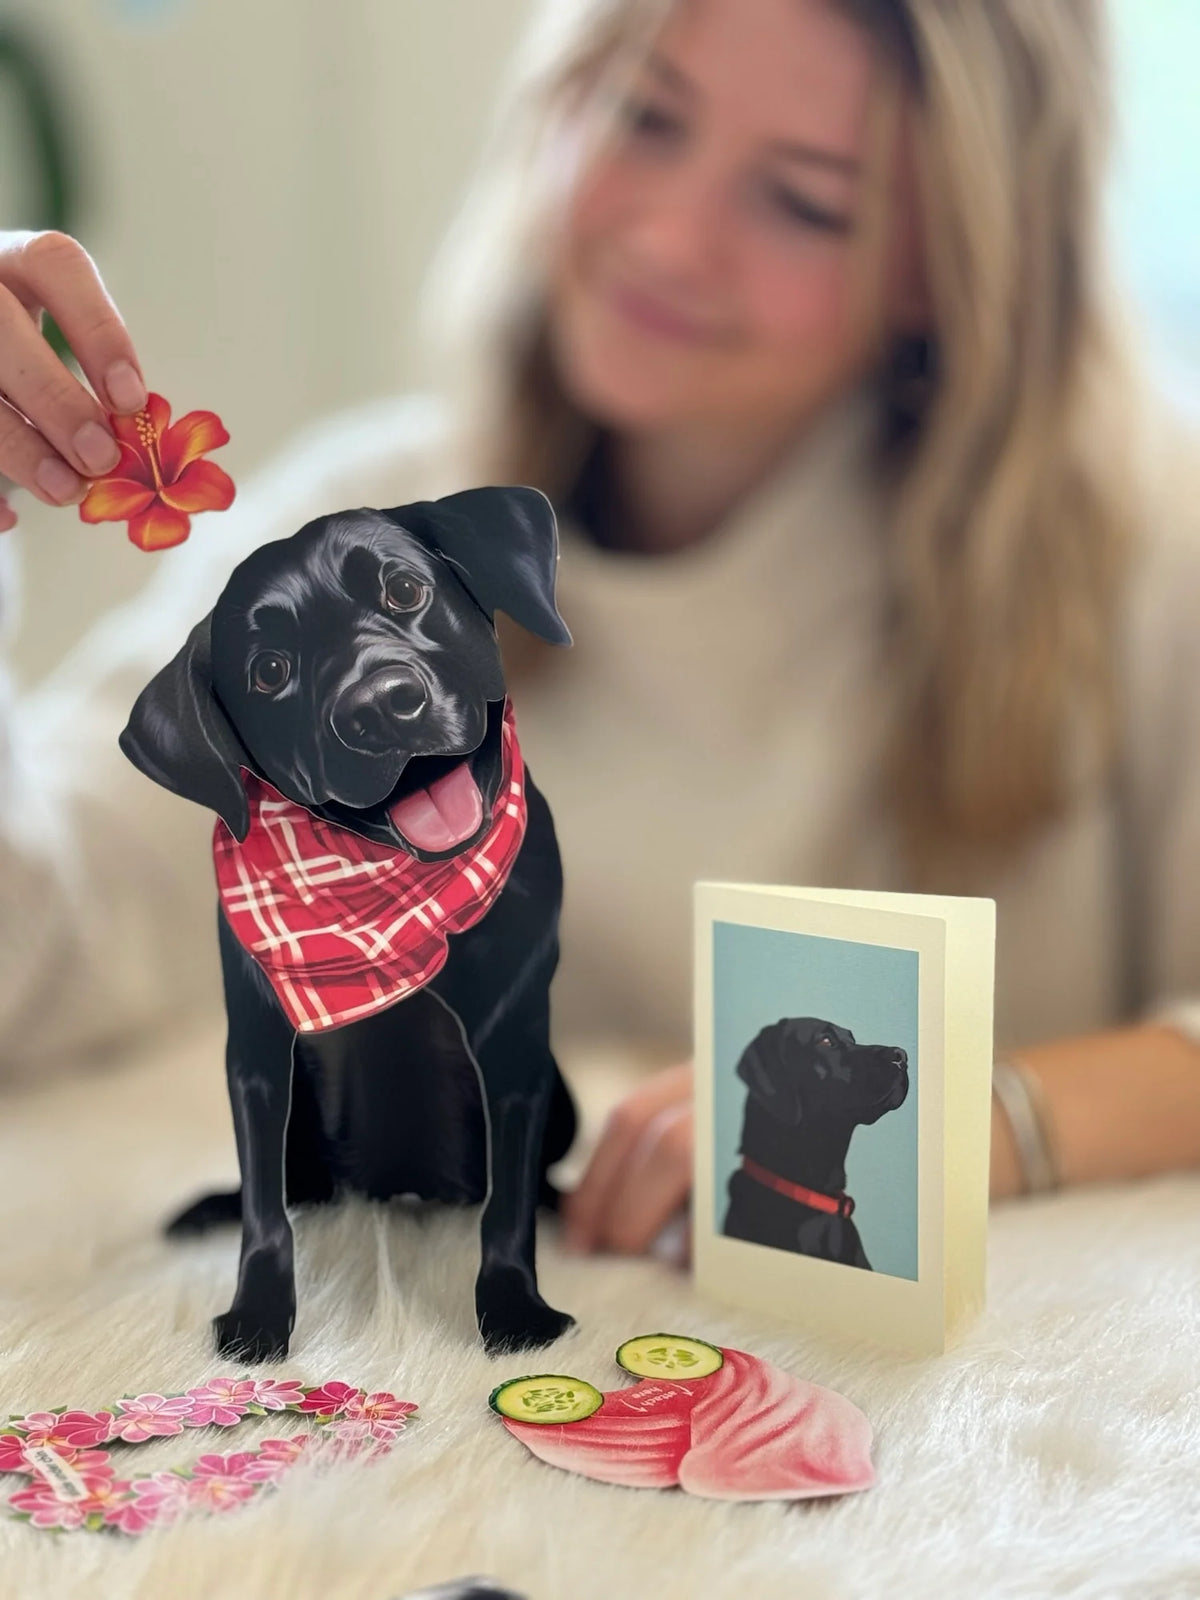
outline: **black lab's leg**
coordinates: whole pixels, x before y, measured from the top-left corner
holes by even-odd
[[[568,1151],[574,1139],[577,1128],[577,1116],[571,1094],[555,1063],[553,1073],[553,1087],[547,1119],[542,1156],[542,1167],[547,1168],[561,1159]],[[557,1212],[561,1209],[562,1194],[544,1174],[540,1183],[538,1202],[539,1208]]]
[[[240,947],[220,917],[220,941],[228,1017],[227,1076],[242,1182],[242,1241],[238,1283],[231,1310],[214,1320],[219,1353],[252,1361],[281,1359],[286,1355],[295,1314],[293,1238],[285,1207],[284,1173],[285,1145],[291,1092],[293,1032],[255,963]]]
[[[515,1080],[499,1057],[509,1049],[516,1049],[526,1063],[539,1057],[553,1064],[544,1040],[538,1053],[532,1039],[514,1034],[495,1051],[484,1051],[488,1064],[481,1062],[490,1124],[492,1187],[481,1221],[481,1260],[475,1294],[478,1323],[488,1351],[533,1349],[554,1341],[574,1322],[571,1317],[548,1306],[538,1291],[535,1262],[535,1218],[543,1180],[539,1170],[542,1138],[552,1081],[545,1077],[534,1093]]]
[[[549,1043],[549,986],[557,960],[557,908],[562,888],[550,819],[542,797],[528,785],[529,823],[525,844],[507,889],[481,924],[456,938],[454,956],[430,986],[462,1022],[465,1039],[480,1071],[489,1124],[490,1188],[481,1221],[481,1263],[476,1285],[476,1308],[480,1330],[489,1351],[531,1349],[553,1342],[574,1320],[547,1305],[538,1291],[535,1262],[535,1218],[545,1176],[547,1119],[558,1091],[559,1075]]]
[[[288,1206],[328,1201],[334,1197],[335,1189],[321,1142],[320,1111],[315,1102],[311,1081],[293,1055],[292,1090],[288,1120],[285,1164],[286,1196]],[[207,1194],[183,1209],[166,1224],[164,1231],[170,1239],[183,1239],[203,1235],[216,1228],[242,1222],[242,1193],[238,1189]]]
[[[544,1180],[542,1157],[544,1129],[557,1070],[548,1042],[548,1009],[543,1002],[539,1014],[520,1007],[488,1026],[472,1005],[469,988],[458,987],[456,1012],[463,1027],[464,1038],[479,1067],[489,1126],[490,1189],[481,1220],[481,1258],[475,1293],[477,1321],[488,1351],[532,1349],[553,1342],[575,1319],[548,1306],[537,1289],[535,1258],[536,1212]],[[450,995],[440,995],[450,1005]]]

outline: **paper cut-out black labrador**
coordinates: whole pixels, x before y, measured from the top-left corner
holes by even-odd
[[[262,546],[236,567],[212,612],[138,698],[120,743],[128,758],[159,784],[218,813],[213,845],[220,893],[219,936],[228,1018],[227,1074],[242,1180],[240,1192],[208,1196],[180,1215],[169,1231],[188,1234],[240,1216],[243,1246],[233,1306],[214,1321],[219,1351],[261,1361],[286,1355],[295,1315],[293,1240],[287,1205],[330,1200],[342,1191],[483,1205],[475,1306],[487,1349],[540,1347],[572,1323],[540,1298],[535,1273],[535,1206],[554,1199],[545,1173],[572,1143],[576,1114],[550,1049],[548,992],[558,955],[561,865],[549,808],[521,765],[492,617],[499,610],[550,643],[571,642],[554,602],[557,532],[549,501],[529,488],[483,488],[388,510],[360,509],[317,518],[289,538]]]
[[[872,1270],[851,1217],[855,1203],[845,1192],[845,1160],[855,1128],[872,1124],[904,1103],[908,1090],[908,1060],[903,1048],[858,1044],[850,1031],[820,1018],[786,1018],[761,1029],[740,1056],[736,1073],[748,1086],[740,1150],[743,1165],[730,1176],[724,1234],[755,1243]]]

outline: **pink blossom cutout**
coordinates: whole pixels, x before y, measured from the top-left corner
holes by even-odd
[[[131,1500],[108,1519],[126,1533],[140,1533],[155,1525],[166,1526],[177,1520],[188,1508],[190,1493],[190,1479],[178,1473],[163,1471],[131,1480]]]
[[[45,1444],[65,1452],[87,1448],[105,1443],[111,1436],[114,1419],[113,1414],[107,1411],[92,1413],[77,1410],[60,1413],[35,1411],[21,1420],[20,1425],[29,1444]]]
[[[247,1480],[255,1482],[270,1482],[280,1478],[302,1453],[309,1444],[309,1439],[302,1435],[287,1439],[274,1439],[265,1441],[244,1468],[243,1475]]]
[[[254,1403],[260,1406],[267,1411],[276,1411],[298,1407],[304,1397],[305,1391],[298,1381],[261,1380],[254,1382]]]
[[[363,1396],[348,1403],[343,1414],[347,1419],[368,1421],[372,1423],[402,1426],[409,1415],[417,1409],[413,1403],[398,1400],[391,1394],[382,1392]]]
[[[185,1391],[193,1402],[189,1422],[191,1426],[215,1425],[230,1426],[242,1420],[255,1400],[255,1384],[253,1380],[217,1378],[202,1386]]]
[[[80,1473],[88,1492],[85,1498],[77,1500],[63,1500],[56,1496],[50,1484],[38,1477],[31,1486],[11,1496],[8,1502],[20,1515],[27,1516],[34,1526],[45,1528],[75,1529],[91,1522],[100,1525],[111,1508],[124,1498],[129,1488],[127,1481],[115,1480],[112,1466],[92,1466]]]
[[[226,1511],[248,1499],[257,1491],[258,1483],[244,1474],[253,1453],[241,1452],[225,1456],[214,1454],[201,1456],[195,1464],[189,1488],[189,1504],[213,1511]]]
[[[194,1403],[187,1395],[166,1397],[158,1394],[146,1394],[121,1401],[121,1410],[113,1424],[112,1437],[130,1443],[140,1443],[150,1438],[179,1434],[191,1419]]]
[[[298,1408],[301,1412],[314,1413],[324,1416],[334,1416],[345,1410],[351,1403],[365,1398],[365,1391],[354,1388],[344,1383],[334,1381],[308,1392]]]

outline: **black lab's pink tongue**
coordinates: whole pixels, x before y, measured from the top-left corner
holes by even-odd
[[[407,842],[418,849],[431,852],[445,851],[471,837],[479,828],[483,815],[483,799],[468,764],[465,760],[427,788],[422,788],[395,803],[389,813],[393,824]]]

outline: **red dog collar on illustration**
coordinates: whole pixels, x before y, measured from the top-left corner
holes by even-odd
[[[251,813],[250,831],[240,844],[220,819],[212,837],[221,906],[235,936],[265,973],[285,1014],[300,1033],[337,1027],[389,1006],[425,985],[447,961],[447,936],[465,931],[483,918],[503,888],[522,843],[526,822],[524,770],[510,702],[505,701],[502,731],[502,770],[492,825],[480,842],[453,858],[427,863],[330,823],[289,800],[262,779],[242,771]]]
[[[34,1481],[7,1498],[12,1514],[38,1528],[143,1533],[196,1511],[230,1511],[253,1497],[267,1484],[275,1483],[311,1446],[312,1434],[269,1439],[240,1452],[202,1454],[191,1466],[120,1478],[107,1446],[135,1445],[202,1427],[233,1427],[248,1417],[293,1412],[317,1426],[323,1445],[321,1457],[387,1453],[417,1406],[385,1392],[371,1393],[337,1381],[310,1388],[292,1380],[217,1378],[177,1396],[148,1393],[123,1398],[112,1407],[93,1412],[60,1409],[13,1417],[0,1431],[0,1473],[24,1473]]]
[[[853,1198],[843,1192],[833,1195],[812,1189],[781,1177],[748,1157],[743,1157],[742,1170],[751,1178],[776,1192],[813,1209],[848,1219],[854,1213],[855,1205]]]

